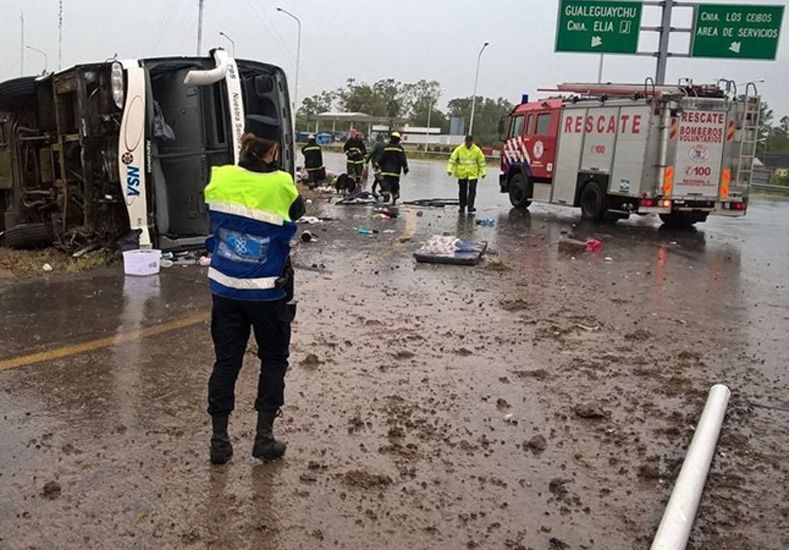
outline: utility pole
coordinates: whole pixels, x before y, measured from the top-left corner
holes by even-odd
[[[478,57],[476,69],[475,81],[474,86],[474,92],[472,98],[471,117],[469,125],[469,129],[468,134],[472,134],[474,122],[475,107],[476,101],[478,82],[479,73],[480,69],[481,58],[484,51],[489,45],[489,42],[485,42],[479,52]]]
[[[668,56],[669,58],[669,48],[671,29],[672,13],[675,0],[664,0],[662,3],[662,19],[659,34],[659,42],[657,67],[655,80],[657,85],[661,85],[665,84]]]
[[[297,46],[296,69],[294,92],[294,97],[292,101],[292,107],[294,118],[298,104],[299,88],[300,55],[301,45],[301,27],[302,27],[300,19],[295,15],[288,11],[280,7],[276,7],[276,11],[283,13],[296,21],[297,25]]]
[[[21,31],[20,48],[20,76],[24,76],[24,52],[25,48],[24,31],[24,16],[23,12],[20,16]]]
[[[197,56],[201,56],[202,32],[203,16],[204,0],[198,0],[199,4],[198,19],[197,42]]]
[[[58,71],[60,71],[62,67],[62,37],[63,15],[63,0],[59,0],[59,25],[58,48]]]
[[[598,76],[597,83],[602,83],[603,72],[604,62],[604,54],[601,54],[599,60],[598,72]]]
[[[431,119],[433,104],[433,99],[431,95],[428,99],[428,109],[427,126],[425,134],[426,135],[425,152],[429,151],[428,150],[428,143],[430,135],[430,131]]]

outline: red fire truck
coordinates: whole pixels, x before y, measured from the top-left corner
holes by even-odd
[[[753,84],[747,86],[744,94],[738,94],[734,82],[722,81],[715,85],[696,86],[691,82],[674,86],[598,84],[562,84],[556,90],[560,96],[530,102],[526,99],[510,114],[501,159],[500,187],[515,207],[526,208],[533,202],[580,207],[583,219],[594,220],[626,218],[633,214],[658,214],[664,223],[677,227],[686,227],[706,220],[709,214],[744,216],[748,206],[748,195],[758,134],[760,99]]]

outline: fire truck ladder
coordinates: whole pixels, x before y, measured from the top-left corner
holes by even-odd
[[[753,83],[749,83],[746,88],[746,92],[743,101],[743,109],[741,121],[741,134],[740,147],[737,166],[736,186],[748,188],[750,186],[754,169],[757,143],[759,138],[761,100]],[[748,93],[752,90],[753,94]]]

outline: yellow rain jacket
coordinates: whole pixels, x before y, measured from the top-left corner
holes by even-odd
[[[460,144],[453,152],[450,157],[447,167],[447,173],[454,176],[459,179],[474,179],[478,180],[485,176],[486,170],[486,164],[485,157],[480,147],[474,144],[469,148],[464,144]]]

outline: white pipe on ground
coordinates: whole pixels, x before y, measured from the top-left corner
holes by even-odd
[[[188,72],[184,80],[184,84],[189,85],[203,86],[213,84],[225,78],[228,70],[228,55],[223,49],[216,49],[214,52],[214,57],[216,64],[215,68],[208,70],[192,70]]]
[[[718,384],[711,388],[708,398],[662,519],[652,544],[651,550],[685,550],[688,541],[724,418],[731,391],[726,386]]]

